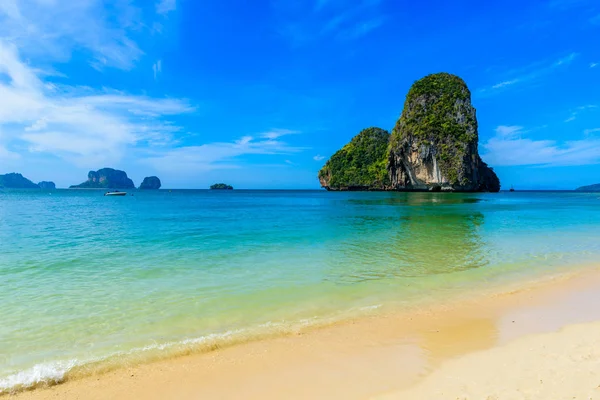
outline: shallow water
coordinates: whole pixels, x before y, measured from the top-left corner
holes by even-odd
[[[427,298],[437,300],[503,281],[516,280],[576,267],[599,260],[600,248],[600,200],[598,194],[531,192],[489,194],[401,193],[331,193],[320,191],[177,191],[139,192],[123,198],[103,197],[101,190],[9,191],[0,192],[0,391],[59,379],[73,367],[83,370],[190,351],[199,351],[242,340],[248,340],[304,326],[376,311],[381,307],[404,307]]]

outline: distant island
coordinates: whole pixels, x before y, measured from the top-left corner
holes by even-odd
[[[580,187],[576,189],[576,191],[593,192],[600,192],[600,183],[598,184],[596,184],[585,186]]]
[[[355,191],[359,190],[488,192],[499,192],[500,182],[494,171],[483,162],[478,153],[478,128],[475,109],[471,103],[471,94],[465,82],[458,76],[446,73],[427,75],[413,84],[409,91],[400,117],[391,133],[378,127],[365,128],[346,145],[332,156],[317,175],[323,188],[334,191]]]
[[[210,186],[210,189],[213,190],[233,190],[233,187],[224,183],[218,183]]]
[[[159,178],[155,176],[150,176],[152,177],[145,177],[143,181],[139,187],[140,190],[156,190],[160,189],[161,185],[161,182]]]
[[[38,185],[40,189],[49,189],[51,190],[56,189],[56,186],[54,182],[50,181],[41,181],[43,182],[39,182]]]
[[[105,189],[109,188],[116,189],[134,189],[135,186],[132,180],[128,178],[127,174],[123,171],[110,168],[103,168],[97,171],[90,171],[88,174],[88,180],[78,185],[73,185],[69,188],[80,189]]]
[[[9,174],[0,175],[0,188],[15,189],[39,189],[40,187],[19,173],[7,173]]]

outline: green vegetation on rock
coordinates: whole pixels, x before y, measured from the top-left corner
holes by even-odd
[[[372,127],[363,130],[346,145],[331,157],[319,173],[319,178],[321,185],[329,190],[343,190],[348,189],[361,190],[384,190],[389,184],[387,169],[388,149],[390,134],[383,129]]]
[[[24,177],[19,173],[9,173],[4,175],[0,175],[0,188],[26,189],[36,189],[40,187],[28,179]]]
[[[71,186],[71,188],[101,188],[124,189],[133,189],[135,186],[132,180],[128,178],[127,174],[123,171],[110,168],[103,168],[97,171],[90,171],[88,174],[88,180],[78,185]]]
[[[161,182],[159,178],[155,176],[150,176],[152,177],[145,177],[139,188],[141,190],[158,190],[162,186]]]
[[[233,190],[233,187],[224,183],[218,183],[210,186],[210,189],[213,190]]]
[[[501,186],[496,173],[482,161],[478,153],[478,127],[475,108],[471,105],[471,94],[466,84],[460,77],[446,73],[439,73],[427,76],[415,82],[408,92],[401,115],[391,134],[379,128],[370,128],[363,131],[329,159],[318,175],[321,185],[328,190],[388,190],[411,191],[460,191],[464,192],[483,191],[498,192]]]
[[[470,153],[470,147],[478,142],[477,123],[474,109],[471,104],[471,94],[466,84],[460,77],[446,73],[440,73],[427,76],[415,82],[410,89],[406,98],[404,109],[401,116],[392,132],[391,147],[392,152],[409,141],[412,147],[429,146],[435,146],[437,159],[440,170],[452,185],[467,185],[469,177],[463,169],[465,158]]]

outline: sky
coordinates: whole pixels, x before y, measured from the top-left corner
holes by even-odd
[[[479,150],[483,159],[498,173],[504,188],[533,189],[570,189],[600,181],[600,4],[597,0],[507,0],[501,2],[426,0],[420,2],[399,0],[114,0],[0,0],[0,173],[19,172],[34,181],[53,180],[60,188],[85,181],[89,170],[111,167],[125,170],[137,185],[146,176],[159,175],[165,188],[204,188],[221,181],[239,188],[317,189],[317,172],[331,155],[361,130],[374,125],[391,131],[402,110],[405,96],[414,81],[430,73],[449,72],[461,76],[470,87],[479,122]]]

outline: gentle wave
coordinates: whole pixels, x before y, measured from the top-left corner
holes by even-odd
[[[154,343],[122,352],[116,352],[104,357],[81,360],[76,359],[59,361],[38,364],[30,368],[0,379],[0,395],[4,395],[46,386],[50,386],[62,383],[72,378],[79,378],[116,369],[125,365],[129,366],[187,355],[208,352],[242,343],[297,333],[304,329],[324,326],[354,317],[369,315],[381,308],[381,303],[352,309],[342,314],[326,318],[307,318],[291,323],[270,321],[259,325],[253,329],[245,329],[231,330],[221,333],[214,333],[199,337],[161,343]]]

